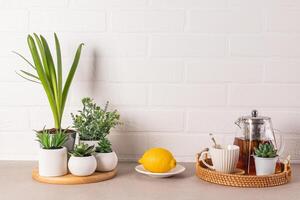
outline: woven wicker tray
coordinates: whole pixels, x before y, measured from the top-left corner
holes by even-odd
[[[272,175],[264,176],[247,175],[229,174],[222,173],[211,170],[206,167],[203,162],[199,160],[201,154],[197,154],[196,159],[196,173],[199,178],[205,181],[217,184],[228,186],[241,187],[256,188],[269,187],[281,185],[288,183],[291,179],[291,171],[290,162],[288,158],[284,163],[280,163],[281,165],[281,172]],[[210,159],[207,158],[207,162],[211,162]]]

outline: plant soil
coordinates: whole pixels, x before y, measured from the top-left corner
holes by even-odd
[[[71,134],[76,133],[76,131],[72,129],[63,129],[61,130],[66,132],[64,133]],[[54,128],[50,128],[52,129],[43,129],[47,131],[49,131],[50,134],[55,134],[56,133],[58,129]],[[39,129],[38,133],[43,132],[43,130],[40,130]]]

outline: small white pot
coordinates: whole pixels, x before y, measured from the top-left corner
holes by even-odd
[[[78,176],[88,176],[95,172],[97,165],[97,164],[96,160],[94,156],[83,157],[79,157],[71,156],[69,160],[68,165],[69,170],[73,175]]]
[[[42,176],[48,176],[46,177],[55,176],[62,176],[66,174],[67,174],[67,151],[66,147],[64,147],[60,149],[42,149],[42,147],[39,151],[39,175]]]
[[[270,175],[275,173],[276,164],[278,160],[278,156],[273,158],[265,158],[254,156],[255,160],[256,175],[260,176],[261,175]]]
[[[109,153],[97,153],[96,152],[95,157],[97,161],[97,170],[95,171],[100,171],[104,172],[106,171],[110,171],[116,168],[118,162],[118,158],[115,152],[111,152]]]

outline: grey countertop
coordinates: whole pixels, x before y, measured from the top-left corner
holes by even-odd
[[[81,185],[52,185],[39,183],[31,179],[31,173],[32,167],[37,165],[37,162],[21,161],[0,161],[0,200],[89,200],[87,199],[100,200],[146,200],[151,199],[160,200],[180,200],[197,200],[201,199],[206,200],[232,200],[236,199],[245,200],[300,200],[300,165],[293,165],[293,180],[288,184],[270,188],[257,189],[249,188],[236,188],[217,185],[205,182],[196,177],[194,173],[194,163],[182,163],[188,169],[182,174],[171,178],[159,179],[153,178],[136,173],[134,169],[136,163],[120,163],[118,167],[118,174],[114,179],[97,183]]]

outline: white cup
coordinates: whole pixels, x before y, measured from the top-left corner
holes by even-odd
[[[200,160],[202,160],[203,164],[207,166],[208,168],[224,173],[231,173],[235,171],[236,167],[239,157],[239,146],[233,145],[227,145],[225,146],[221,146],[221,148],[217,148],[213,147],[209,148],[209,151],[203,151],[200,156]],[[210,155],[212,162],[213,165],[208,165],[210,164],[206,163],[205,158],[208,154]]]

